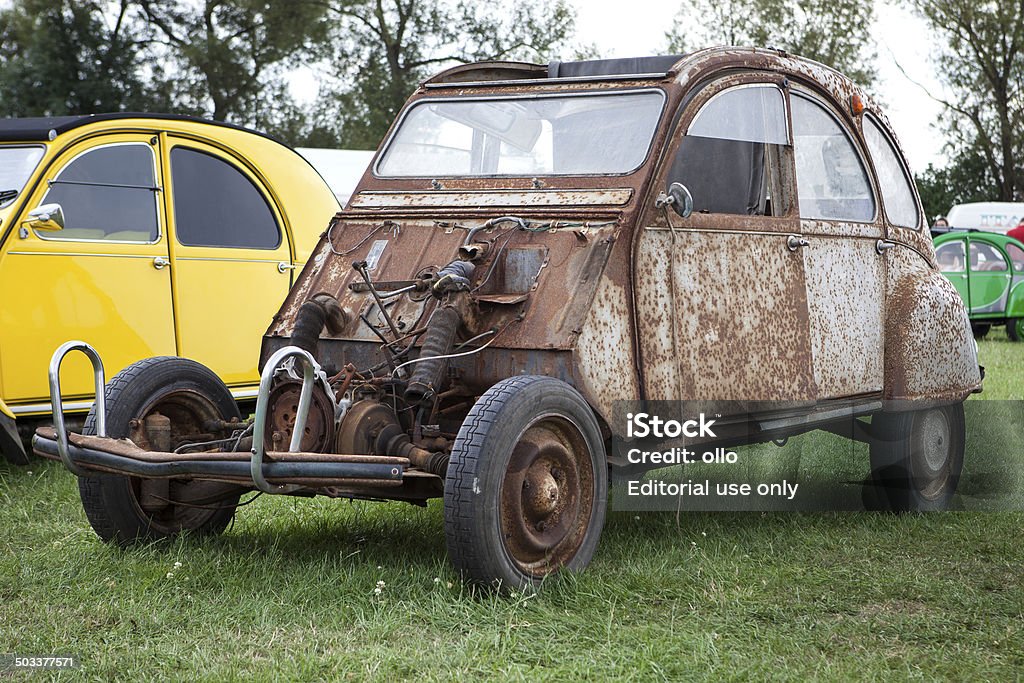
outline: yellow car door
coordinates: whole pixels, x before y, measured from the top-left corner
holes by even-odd
[[[179,355],[204,363],[234,389],[258,383],[257,367],[262,331],[267,328],[290,288],[292,259],[291,246],[281,212],[255,170],[223,150],[190,139],[168,135],[166,170],[169,178],[168,211],[173,239],[171,245],[173,291]],[[236,397],[246,395],[235,390]]]
[[[47,367],[53,350],[68,339],[81,339],[93,345],[106,363],[108,377],[131,362],[150,356],[175,353],[167,240],[162,212],[160,157],[155,136],[138,134],[109,134],[73,144],[50,164],[32,192],[27,208],[56,203],[63,207],[64,229],[43,231],[23,226],[6,240],[0,273],[0,289],[6,298],[0,314],[0,360],[6,400],[17,413],[48,411]],[[91,398],[94,390],[88,360],[76,353],[64,365],[62,386],[65,402]]]

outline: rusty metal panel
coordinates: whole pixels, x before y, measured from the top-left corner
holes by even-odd
[[[811,346],[814,363],[814,375],[819,399],[839,398],[882,391],[884,378],[884,362],[883,330],[885,283],[885,260],[876,250],[874,240],[810,235],[803,251],[807,283]]]
[[[606,422],[613,424],[613,402],[620,400],[640,400],[639,376],[634,367],[634,349],[631,325],[631,304],[628,289],[608,275],[602,278],[576,343],[575,354],[579,390]]]
[[[937,271],[919,254],[909,248],[893,248],[888,253],[886,344],[886,379],[885,398],[897,401],[960,401],[981,385],[975,344],[965,308],[953,285]]]
[[[514,225],[501,224],[477,233],[474,239],[494,243],[488,256],[477,266],[474,284],[480,287],[475,327],[470,336],[494,327],[502,331],[494,343],[495,348],[571,349],[600,279],[615,228],[612,224],[601,228],[581,227],[534,232],[515,229]],[[381,340],[361,319],[365,317],[378,331],[386,334],[387,326],[372,296],[367,291],[355,291],[349,286],[362,280],[351,264],[365,259],[372,250],[378,251],[372,274],[373,281],[412,280],[430,269],[435,270],[456,259],[469,227],[482,225],[493,214],[458,221],[458,225],[421,219],[342,217],[331,231],[331,241],[322,240],[269,330],[269,336],[290,336],[300,305],[315,294],[326,293],[336,297],[347,314],[348,326],[332,338],[376,342]],[[433,297],[402,295],[386,302],[393,318],[400,321],[399,330],[407,333],[422,327],[433,308]],[[489,281],[483,285],[497,259],[502,259]],[[558,215],[536,220],[559,221]],[[514,291],[499,291],[510,285]],[[522,267],[530,272],[517,273]]]
[[[349,205],[353,208],[409,207],[427,208],[432,207],[490,207],[607,205],[620,206],[626,204],[634,192],[628,188],[604,190],[566,190],[449,192],[445,191],[423,192],[360,192],[352,197]]]
[[[786,235],[777,235],[680,231],[674,235],[669,229],[647,228],[640,237],[636,260],[636,316],[644,370],[644,388],[648,399],[775,401],[813,401],[817,395],[813,375],[803,260],[800,254],[786,249]],[[674,289],[669,258],[674,253]]]

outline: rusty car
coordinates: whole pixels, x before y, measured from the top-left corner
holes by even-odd
[[[622,429],[614,414],[619,401],[747,401],[779,406],[777,413],[754,416],[743,425],[748,443],[826,428],[870,444],[870,469],[887,510],[933,510],[948,506],[964,464],[964,401],[983,382],[968,318],[955,289],[939,271],[912,176],[885,115],[859,87],[831,68],[772,49],[714,48],[680,56],[550,63],[489,62],[455,66],[425,81],[403,108],[345,209],[334,217],[262,340],[260,389],[255,414],[244,419],[217,377],[197,363],[178,358],[147,358],[122,371],[105,387],[101,360],[84,341],[67,342],[52,357],[49,380],[57,393],[63,355],[81,350],[95,362],[97,399],[82,434],[67,433],[58,414],[55,429],[37,430],[33,448],[77,473],[85,515],[101,539],[121,544],[224,529],[245,492],[411,502],[442,498],[448,555],[457,571],[475,585],[531,588],[559,570],[581,570],[593,558],[607,510],[610,467],[620,466],[608,446]]]

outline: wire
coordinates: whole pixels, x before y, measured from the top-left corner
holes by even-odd
[[[167,499],[159,496],[153,495],[152,497],[160,501],[176,506],[200,509],[213,510],[227,509],[231,506],[221,504],[215,505],[204,505],[188,503],[171,499]],[[240,503],[233,507],[236,509],[246,506],[250,504],[264,493],[259,491],[249,499]]]
[[[493,338],[486,343],[467,352],[449,354],[423,357],[410,360],[396,366],[392,373],[395,374],[403,367],[425,361],[431,359],[448,359],[468,356],[482,351],[495,341],[500,334],[512,324],[516,319],[506,324],[499,332],[495,333]]]
[[[328,244],[332,253],[339,256],[346,256],[357,250],[379,231],[384,228],[390,227],[396,237],[400,235],[401,229],[399,224],[390,220],[386,220],[375,227],[355,245],[349,249],[344,251],[339,251],[334,247],[332,233],[333,229],[342,221],[336,220],[329,227],[327,233],[327,238]]]

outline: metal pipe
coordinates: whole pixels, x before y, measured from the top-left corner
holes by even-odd
[[[106,437],[105,377],[103,364],[98,352],[86,342],[74,340],[63,343],[53,354],[49,365],[48,374],[51,403],[57,439],[58,454],[65,467],[77,476],[90,476],[85,470],[77,466],[70,455],[60,390],[60,369],[63,361],[67,354],[73,351],[80,351],[90,359],[93,368],[95,385],[94,426],[97,436]]]
[[[263,472],[263,462],[265,454],[265,429],[267,414],[269,407],[269,395],[275,372],[284,361],[293,357],[301,359],[303,370],[303,381],[289,449],[290,452],[297,452],[304,432],[312,397],[312,393],[319,367],[312,355],[307,351],[296,346],[287,346],[278,350],[269,358],[262,371],[254,420],[252,458],[250,464],[251,477],[260,490],[272,494],[291,493],[298,487],[271,485],[265,478]]]
[[[69,444],[69,451],[76,461],[129,475],[150,478],[163,478],[197,476],[206,477],[228,477],[242,479],[250,479],[251,472],[250,463],[234,460],[187,460],[156,462],[146,461]],[[403,467],[392,463],[348,462],[289,462],[273,461],[263,464],[266,476],[274,479],[289,478],[320,479],[368,479],[390,481],[402,481]],[[33,435],[33,448],[43,454],[59,457],[60,443],[38,435]]]

